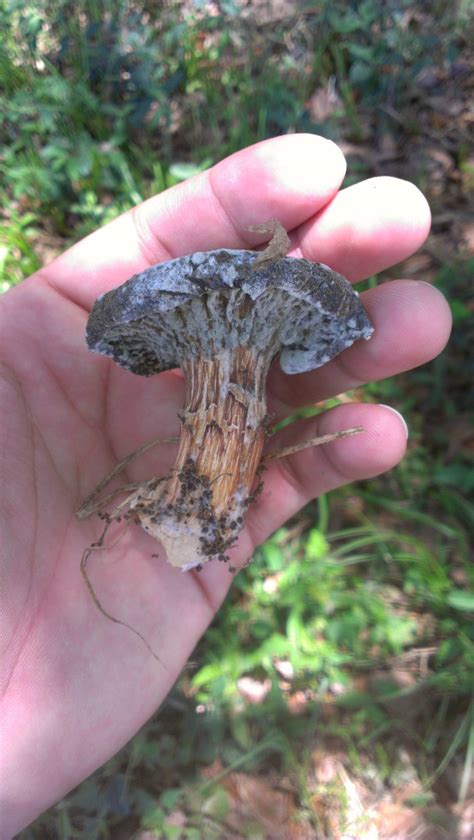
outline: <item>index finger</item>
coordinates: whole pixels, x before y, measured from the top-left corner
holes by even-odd
[[[60,292],[88,310],[98,295],[123,282],[133,274],[161,261],[197,251],[219,247],[242,248],[262,239],[248,232],[249,225],[277,217],[288,231],[298,227],[325,206],[336,194],[345,175],[345,161],[341,151],[334,143],[318,136],[302,134],[283,136],[256,144],[232,155],[208,170],[144,202],[79,242],[35,276],[43,277]]]

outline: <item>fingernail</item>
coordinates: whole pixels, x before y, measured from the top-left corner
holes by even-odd
[[[406,438],[408,439],[409,435],[409,432],[407,424],[404,418],[400,412],[399,412],[391,406],[383,404],[379,404],[383,407],[390,410],[391,411],[398,417],[402,424],[405,431]]]

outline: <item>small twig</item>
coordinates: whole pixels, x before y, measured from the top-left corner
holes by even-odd
[[[141,446],[127,455],[124,459],[117,463],[113,470],[104,476],[90,495],[85,500],[77,512],[78,519],[83,519],[88,517],[99,508],[96,502],[97,498],[101,492],[119,473],[123,471],[134,458],[158,444],[173,443],[177,442],[179,438],[173,437],[165,439],[156,439]]]
[[[362,425],[345,430],[313,438],[307,441],[280,449],[270,453],[262,458],[262,461],[265,462],[285,457],[308,448],[328,443],[341,438],[357,434],[363,431]]]
[[[258,233],[271,234],[272,237],[264,250],[259,252],[251,266],[251,270],[258,270],[284,257],[288,252],[290,245],[290,240],[286,231],[279,221],[274,218],[262,224],[253,225],[248,228],[249,231]]]
[[[143,491],[148,488],[152,492],[157,488],[158,484],[169,480],[170,474],[176,470],[172,469],[168,474],[159,478],[153,478],[147,481],[138,483],[136,490],[141,488]],[[152,502],[152,503],[157,501],[155,496],[146,496],[135,493],[136,501],[143,502]],[[131,501],[131,496],[130,494],[125,501]]]
[[[121,486],[100,499],[93,501],[91,496],[89,497],[90,501],[86,510],[86,501],[77,513],[78,518],[81,519],[86,518],[94,513],[98,512],[105,505],[120,493],[137,490],[141,485],[140,481],[135,483]]]
[[[232,476],[232,473],[228,472],[225,472],[218,475],[211,481],[209,486],[211,486],[217,481],[222,478],[226,476]]]
[[[132,626],[126,622],[117,618],[104,609],[96,594],[91,581],[87,573],[87,563],[91,554],[95,551],[100,550],[105,550],[103,543],[108,530],[114,520],[112,518],[105,526],[99,539],[96,543],[91,544],[83,553],[80,567],[82,576],[97,609],[107,618],[111,621],[128,629],[140,639],[154,658],[163,666],[163,663],[143,635]],[[115,546],[123,536],[126,530],[126,527],[116,541],[111,547]]]

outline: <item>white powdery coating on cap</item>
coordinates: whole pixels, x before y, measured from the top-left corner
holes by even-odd
[[[373,328],[357,295],[345,278],[325,266],[300,259],[286,257],[254,271],[255,252],[220,249],[209,252],[200,252],[146,269],[96,302],[88,323],[87,340],[92,350],[112,357],[119,364],[132,372],[147,376],[179,365],[184,357],[194,355],[210,358],[221,348],[250,345],[263,352],[268,348],[273,355],[279,352],[281,368],[288,373],[301,373],[321,366],[360,338],[370,339]]]

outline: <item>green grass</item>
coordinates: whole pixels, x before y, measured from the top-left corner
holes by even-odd
[[[27,276],[31,274],[41,266],[34,248],[34,240],[37,230],[35,226],[37,222],[36,216],[31,213],[27,213],[21,217],[14,212],[7,222],[0,223],[0,293],[7,291],[11,286],[19,282]]]

